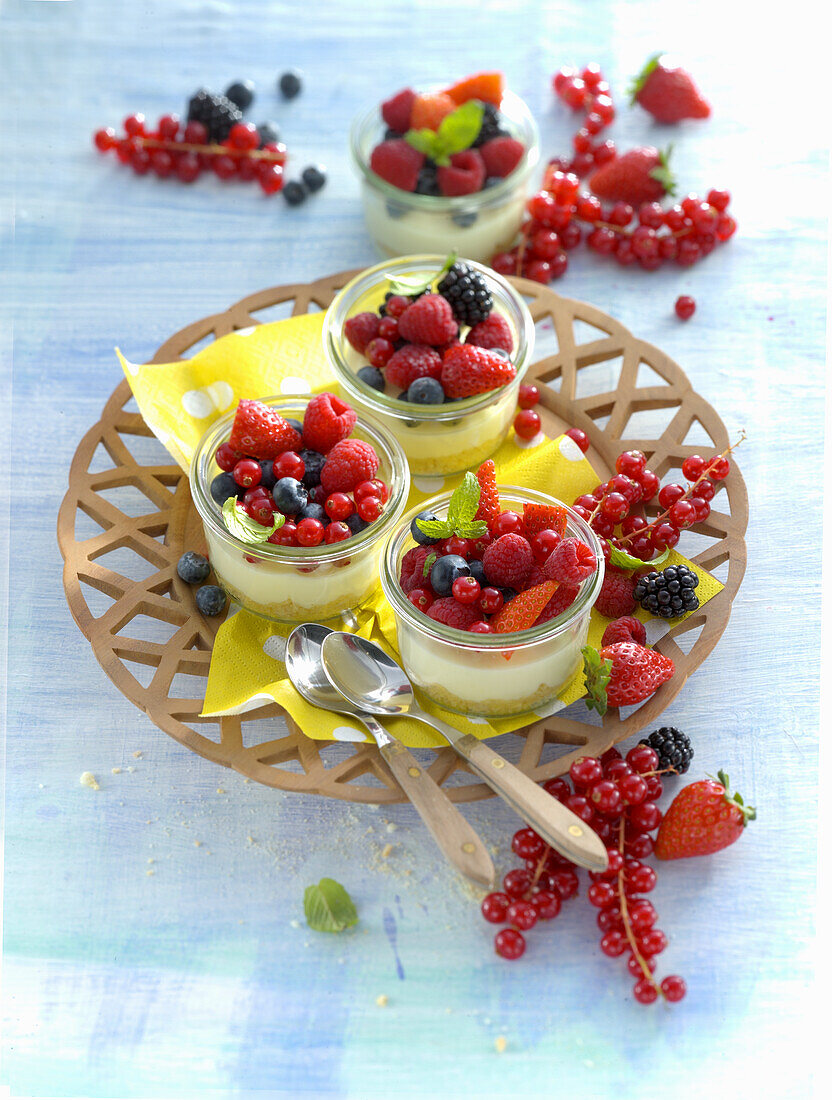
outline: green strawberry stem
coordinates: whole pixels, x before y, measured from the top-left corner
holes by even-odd
[[[746,805],[741,795],[737,792],[730,792],[729,776],[721,769],[717,772],[717,781],[725,788],[725,802],[739,810],[742,816],[742,826],[745,827],[749,821],[756,820],[757,815],[755,807]],[[712,775],[708,778],[714,778]]]
[[[589,645],[583,647],[581,651],[584,658],[584,664],[585,684],[589,695],[584,699],[588,709],[597,711],[603,717],[608,709],[607,694],[607,687],[611,677],[612,663],[610,659],[601,659],[598,651]]]
[[[628,86],[627,91],[629,98],[629,105],[634,106],[637,100],[638,95],[646,83],[650,75],[654,72],[657,67],[662,54],[656,53],[650,57],[642,69],[636,77],[632,78]]]
[[[676,191],[676,181],[669,167],[669,161],[674,147],[670,143],[665,151],[659,151],[659,165],[651,170],[649,174],[652,179],[654,179],[662,185],[665,193],[672,196]]]

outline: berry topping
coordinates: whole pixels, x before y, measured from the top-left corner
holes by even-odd
[[[492,177],[504,178],[514,171],[520,162],[525,152],[525,148],[522,143],[513,138],[505,136],[500,136],[485,142],[478,148],[485,166],[487,176]]]
[[[282,477],[276,483],[272,491],[272,497],[277,508],[283,515],[294,516],[301,512],[306,507],[308,500],[308,494],[301,482],[291,477]]]
[[[325,454],[337,443],[348,438],[356,422],[356,414],[345,402],[333,394],[327,392],[314,396],[308,403],[303,422],[303,441],[306,447]]]
[[[321,485],[328,494],[337,491],[350,491],[360,482],[374,478],[379,466],[379,459],[371,444],[355,439],[344,439],[334,445],[328,454],[321,472]]]
[[[489,528],[500,513],[499,498],[496,487],[496,472],[493,460],[489,459],[483,462],[475,474],[480,487],[480,497],[475,519],[484,521],[488,524]]]
[[[428,580],[430,573],[429,564],[427,570],[427,577],[425,574],[426,562],[437,553],[427,546],[417,546],[406,552],[402,559],[400,570],[399,582],[404,592],[408,593],[416,587],[429,587]]]
[[[465,343],[490,350],[501,349],[510,354],[513,350],[514,342],[511,328],[507,320],[499,313],[493,310],[487,318],[472,327],[466,336]]]
[[[298,449],[301,439],[296,430],[271,407],[260,401],[243,399],[239,402],[228,442],[229,446],[236,451],[261,459],[272,459],[284,451]]]
[[[440,382],[432,377],[417,378],[408,386],[407,401],[414,404],[431,405],[439,405],[444,403],[445,395]]]
[[[204,126],[209,142],[221,143],[227,138],[234,124],[242,121],[242,113],[236,104],[225,96],[209,94],[205,89],[200,89],[190,100],[188,106],[188,122],[199,122]]]
[[[481,190],[486,178],[486,169],[482,156],[475,148],[452,154],[449,165],[438,167],[437,176],[440,191],[442,195],[452,197],[470,194]]]
[[[344,326],[344,331],[347,339],[354,349],[360,354],[364,354],[368,343],[378,335],[381,320],[376,313],[368,312],[362,312],[347,319]]]
[[[441,381],[447,397],[462,398],[484,393],[505,385],[516,377],[516,369],[512,363],[495,352],[469,345],[458,345],[449,349],[444,355],[441,374]]]
[[[370,159],[370,167],[373,172],[388,183],[404,191],[413,192],[416,188],[417,181],[425,159],[423,155],[402,139],[394,139],[382,142],[373,149]]]
[[[436,594],[440,596],[450,596],[455,582],[458,578],[469,576],[471,571],[467,561],[459,555],[453,554],[446,554],[437,558],[430,568],[430,584]]]
[[[526,629],[536,624],[542,611],[555,593],[557,585],[551,581],[544,582],[520,592],[505,604],[502,608],[491,620],[491,625],[496,633],[508,633]],[[519,536],[503,536],[503,538],[514,538]]]
[[[425,378],[440,379],[442,371],[442,359],[436,350],[424,344],[416,343],[405,345],[393,353],[386,365],[386,379],[390,384],[406,391],[416,379]]]
[[[754,807],[746,806],[739,794],[729,794],[729,777],[722,771],[718,771],[719,782],[708,779],[691,784],[678,793],[662,819],[655,845],[655,857],[666,860],[712,854],[734,843],[741,835],[747,822],[756,818]]]
[[[630,615],[637,605],[633,593],[635,583],[632,576],[608,569],[605,574],[601,589],[594,607],[604,616],[611,619],[619,619]]]
[[[435,346],[445,345],[457,336],[458,328],[451,305],[442,295],[429,293],[420,297],[403,312],[398,321],[398,329],[400,337],[413,343]]]
[[[479,613],[473,606],[462,604],[452,597],[441,597],[432,603],[427,612],[428,617],[449,626],[466,631],[479,619]]]
[[[644,624],[638,619],[632,616],[625,616],[610,623],[606,628],[602,637],[602,646],[612,645],[618,642],[635,642],[641,645],[646,645],[646,630]]]
[[[579,585],[596,571],[597,565],[596,557],[591,548],[576,538],[567,538],[560,542],[543,566],[544,575],[548,578],[573,587]]]
[[[670,64],[661,54],[652,57],[632,83],[630,89],[630,104],[638,103],[660,123],[671,124],[687,118],[702,119],[710,116],[711,108],[699,91],[691,76],[683,68]]]
[[[482,274],[467,264],[457,261],[450,268],[438,285],[438,292],[451,304],[454,315],[460,324],[474,326],[488,317],[493,307],[493,301],[485,279]]]
[[[653,571],[639,579],[632,594],[645,610],[658,617],[669,619],[697,609],[700,605],[695,590],[699,583],[699,576],[686,565],[669,566],[660,572]],[[677,508],[685,501],[678,501],[672,508]]]
[[[381,115],[387,127],[393,131],[403,134],[411,128],[411,114],[416,94],[411,88],[405,88],[381,104]]]
[[[565,509],[554,506],[525,502],[523,508],[523,524],[526,535],[530,540],[541,531],[547,530],[554,531],[563,538],[566,530],[567,515]]]
[[[521,534],[503,534],[487,547],[483,556],[483,565],[488,582],[497,587],[507,586],[519,590],[523,588],[534,564],[533,554],[529,543]]]
[[[648,746],[656,752],[658,759],[658,769],[662,771],[671,771],[677,774],[683,774],[687,772],[694,754],[689,737],[681,731],[673,727],[662,727],[652,732],[647,738],[642,738],[639,743]]]
[[[632,642],[620,642],[602,647],[599,652],[587,645],[583,649],[586,684],[588,695],[585,699],[586,705],[604,715],[609,706],[629,706],[640,702],[655,692],[659,686],[673,676],[676,667],[671,659],[645,647]]]

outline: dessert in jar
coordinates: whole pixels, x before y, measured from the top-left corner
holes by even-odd
[[[515,411],[519,387],[532,358],[535,326],[524,300],[506,280],[473,261],[457,259],[454,253],[447,257],[429,254],[404,257],[368,268],[345,286],[331,303],[324,322],[324,342],[328,361],[344,396],[357,409],[377,417],[394,434],[406,454],[412,475],[443,476],[475,467],[498,447],[507,434]]]
[[[190,468],[191,493],[203,522],[211,566],[227,594],[243,607],[271,619],[292,622],[327,619],[362,604],[377,589],[380,551],[386,534],[394,528],[406,505],[410,476],[402,450],[388,431],[371,417],[360,416],[335,394],[323,393],[310,399],[269,397],[261,401],[240,401],[236,410],[215,422],[199,443]]]
[[[538,711],[548,706],[581,666],[591,609],[601,589],[605,561],[596,535],[574,511],[548,495],[521,487],[495,485],[493,463],[488,461],[475,476],[469,473],[457,491],[430,499],[405,515],[389,540],[382,564],[381,583],[395,614],[398,648],[405,669],[413,683],[430,699],[451,711],[478,716],[503,717]]]
[[[485,71],[451,84],[401,90],[357,117],[352,126],[350,142],[352,159],[361,178],[362,198],[367,229],[380,251],[395,256],[417,251],[446,251],[450,248],[479,261],[487,261],[494,252],[512,243],[522,219],[529,178],[540,156],[537,127],[524,101],[506,89],[503,73]]]

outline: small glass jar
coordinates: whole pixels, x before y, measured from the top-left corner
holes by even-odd
[[[397,439],[407,457],[413,476],[445,476],[475,467],[491,455],[504,440],[516,411],[518,389],[532,359],[535,333],[534,323],[524,299],[503,277],[476,263],[465,260],[486,279],[496,310],[508,321],[515,342],[511,357],[517,373],[513,381],[500,389],[439,405],[418,405],[398,400],[397,396],[374,389],[357,377],[357,371],[368,363],[345,338],[344,326],[347,319],[360,312],[377,310],[384,300],[391,275],[423,275],[426,279],[443,268],[444,255],[413,255],[375,265],[351,280],[336,296],[326,313],[323,336],[326,354],[344,399],[361,411],[377,417]]]
[[[235,410],[213,423],[200,442],[193,457],[190,473],[191,494],[203,523],[212,569],[229,597],[246,609],[273,620],[290,622],[323,621],[360,606],[378,587],[379,560],[385,537],[393,531],[407,503],[410,481],[406,460],[396,440],[374,419],[360,414],[350,437],[372,444],[380,461],[378,475],[388,485],[389,497],[380,518],[346,541],[309,547],[288,547],[267,542],[251,546],[232,535],[223,522],[221,508],[210,494],[211,481],[220,471],[214,458],[218,446],[230,436]],[[303,419],[307,401],[296,397],[269,397],[262,400],[286,418]]]
[[[431,509],[440,519],[446,516],[451,493],[425,500],[406,514],[388,542],[382,562],[381,583],[395,614],[399,654],[409,678],[429,699],[452,712],[497,719],[537,711],[549,705],[582,665],[581,650],[586,641],[591,609],[599,594],[604,577],[604,557],[596,535],[574,511],[549,495],[516,486],[498,486],[501,505],[522,513],[523,502],[557,506],[567,510],[567,537],[577,537],[593,549],[597,562],[595,573],[583,582],[575,602],[560,615],[544,624],[508,634],[475,634],[434,621],[413,606],[399,584],[401,559],[415,544],[410,532],[410,523],[422,510]]]
[[[369,167],[372,149],[383,139],[383,125],[378,104],[356,117],[351,127],[350,148],[353,162],[360,176],[365,220],[370,235],[382,254],[396,256],[419,251],[456,252],[486,263],[495,252],[511,246],[521,224],[530,176],[539,159],[539,137],[536,124],[526,104],[512,92],[505,92],[500,110],[505,128],[525,146],[525,153],[515,170],[492,186],[473,194],[456,197],[430,196],[403,191],[377,176]],[[438,85],[419,90],[429,92],[442,90]]]

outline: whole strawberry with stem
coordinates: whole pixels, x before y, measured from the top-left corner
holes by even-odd
[[[655,54],[650,58],[641,71],[632,81],[629,89],[631,106],[638,103],[659,122],[671,124],[687,118],[700,119],[710,117],[711,105],[704,99],[689,73],[665,55]]]
[[[661,685],[672,677],[675,671],[674,661],[655,651],[634,642],[618,642],[596,650],[590,646],[583,646],[585,681],[588,694],[585,700],[587,707],[595,710],[603,716],[609,707],[630,706],[640,702],[655,692]]]
[[[675,192],[675,181],[669,167],[672,145],[662,152],[651,145],[632,149],[601,166],[589,179],[589,186],[593,193],[603,199],[614,202],[620,201],[637,206],[643,203],[656,202],[664,196]]]
[[[713,854],[732,844],[741,836],[748,821],[756,819],[756,808],[745,805],[741,795],[730,792],[729,778],[721,769],[717,779],[710,778],[696,782],[682,789],[676,796],[664,816],[655,843],[656,858],[667,860]]]

